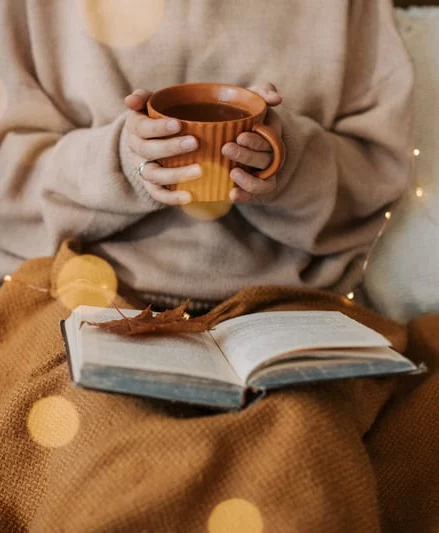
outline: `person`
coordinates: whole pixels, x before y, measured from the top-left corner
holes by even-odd
[[[390,0],[357,0],[334,2],[288,1],[176,0],[148,2],[57,2],[53,0],[18,0],[0,3],[2,48],[0,75],[5,100],[0,120],[0,275],[10,274],[24,259],[55,254],[63,240],[72,236],[83,242],[89,252],[108,260],[121,280],[149,302],[167,308],[190,298],[192,310],[207,310],[245,286],[278,285],[319,288],[345,294],[361,283],[364,261],[383,224],[385,213],[407,187],[411,162],[412,65],[396,28]],[[272,159],[267,146],[257,135],[246,133],[222,148],[224,155],[248,168],[233,170],[232,208],[223,216],[207,221],[194,216],[184,207],[190,199],[185,192],[168,190],[165,186],[198,177],[199,167],[164,169],[155,160],[196,148],[198,139],[179,136],[179,121],[152,120],[143,111],[150,92],[169,85],[193,81],[212,81],[250,87],[261,94],[271,107],[270,123],[282,133],[288,156],[279,175],[263,182],[252,175],[251,168],[266,168]]]

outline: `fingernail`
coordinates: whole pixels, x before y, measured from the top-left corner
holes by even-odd
[[[239,180],[243,175],[242,171],[238,168],[233,168],[230,174],[230,177],[235,180],[235,179]]]
[[[190,193],[186,192],[179,195],[179,202],[181,205],[185,205],[190,203],[192,200],[192,196]]]
[[[233,202],[235,202],[237,198],[237,189],[236,187],[232,189],[229,194],[229,199]]]
[[[237,147],[233,144],[225,144],[222,148],[221,152],[223,153],[221,154],[229,158],[236,158],[237,156]]]
[[[132,92],[132,95],[142,96],[146,96],[148,93],[148,92],[142,89],[137,89]]]
[[[179,131],[180,129],[180,123],[176,120],[168,120],[166,123],[166,130],[172,133],[175,133]]]
[[[195,149],[197,146],[197,144],[194,138],[187,138],[183,140],[182,140],[180,144],[182,148],[186,149],[187,150]]]
[[[188,167],[188,168],[185,173],[185,176],[190,177],[200,177],[202,174],[202,170],[200,166],[201,165],[195,165]]]

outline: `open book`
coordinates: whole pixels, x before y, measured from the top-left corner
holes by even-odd
[[[224,321],[209,332],[159,335],[153,334],[131,337],[119,336],[96,327],[84,324],[80,327],[82,321],[103,321],[120,318],[115,309],[80,306],[61,325],[73,382],[84,387],[198,404],[228,410],[242,408],[269,390],[299,384],[345,378],[375,376],[418,371],[416,366],[391,348],[388,340],[377,332],[336,311],[280,311],[249,314]],[[135,316],[139,311],[123,310],[125,317]]]

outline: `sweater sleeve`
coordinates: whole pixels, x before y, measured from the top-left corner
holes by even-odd
[[[112,122],[100,127],[82,127],[70,118],[41,86],[32,57],[32,49],[26,19],[25,1],[2,2],[0,9],[0,30],[2,49],[0,56],[0,87],[3,103],[0,107],[0,250],[7,255],[20,259],[53,254],[64,238],[73,236],[85,241],[97,241],[122,230],[151,212],[163,207],[149,196],[140,179],[131,172],[123,171],[119,148],[125,117],[122,102],[120,115]]]
[[[269,197],[258,199],[253,203],[239,205],[238,209],[257,229],[283,245],[303,251],[316,260],[315,265],[331,261],[348,268],[351,261],[362,263],[384,222],[384,213],[400,196],[406,187],[409,179],[413,151],[412,132],[412,108],[413,68],[395,26],[392,8],[388,0],[354,0],[351,4],[350,23],[346,41],[346,62],[344,86],[341,91],[335,118],[328,126],[314,118],[296,113],[287,106],[283,108],[284,138],[288,153],[285,165],[278,177],[278,188]]]

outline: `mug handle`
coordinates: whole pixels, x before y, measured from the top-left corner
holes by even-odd
[[[273,150],[273,161],[267,169],[261,170],[253,173],[253,175],[261,179],[266,179],[277,173],[284,163],[285,157],[285,147],[283,142],[281,139],[272,129],[265,125],[261,124],[256,124],[252,126],[252,131],[260,135],[268,142],[269,142]]]

